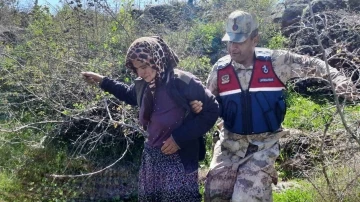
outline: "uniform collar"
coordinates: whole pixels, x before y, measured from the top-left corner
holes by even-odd
[[[243,65],[234,61],[233,59],[231,62],[231,63],[235,70],[239,69],[242,70],[252,70],[253,69],[253,65],[246,67]]]

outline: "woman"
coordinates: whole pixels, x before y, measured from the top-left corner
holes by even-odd
[[[218,104],[213,96],[201,83],[197,78],[190,73],[175,69],[179,61],[177,56],[160,37],[142,37],[132,43],[127,53],[125,66],[130,69],[140,77],[130,86],[92,72],[83,72],[82,74],[86,80],[99,83],[101,88],[129,104],[140,106],[139,117],[141,124],[147,132],[139,176],[139,188],[138,193],[139,201],[190,201],[195,202],[201,200],[198,187],[198,160],[204,158],[205,150],[203,136],[213,125],[218,117]],[[196,114],[192,112],[188,103],[193,100],[202,102],[202,111]]]

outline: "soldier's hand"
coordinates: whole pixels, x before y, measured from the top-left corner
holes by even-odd
[[[104,76],[101,75],[93,72],[81,72],[81,74],[86,82],[90,83],[91,84],[97,84],[101,82],[103,80]]]
[[[357,86],[351,83],[352,82],[345,81],[335,86],[335,90],[338,95],[349,101],[355,101],[360,100],[360,90],[355,87]]]
[[[193,101],[191,101],[190,104],[193,112],[198,114],[199,113],[203,110],[202,109],[203,103],[201,101],[195,100]]]
[[[216,124],[217,129],[221,131],[223,129],[224,121],[223,120],[221,121],[220,122]]]

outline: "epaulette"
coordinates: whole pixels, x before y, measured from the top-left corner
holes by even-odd
[[[214,66],[215,66],[216,69],[222,69],[226,67],[230,64],[231,60],[231,56],[229,55],[227,55],[221,58],[216,62]]]
[[[273,51],[269,49],[265,48],[256,47],[255,49],[255,53],[256,59],[263,60],[270,60],[271,62],[271,58]]]

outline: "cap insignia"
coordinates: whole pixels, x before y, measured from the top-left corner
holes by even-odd
[[[234,20],[234,23],[232,27],[233,31],[236,31],[238,29],[238,25],[236,23],[236,17]]]

